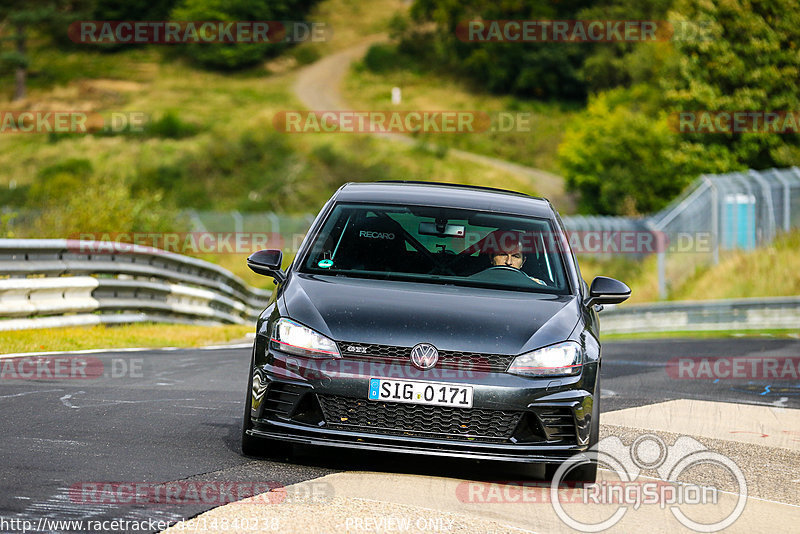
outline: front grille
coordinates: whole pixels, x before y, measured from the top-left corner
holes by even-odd
[[[515,356],[509,355],[478,353],[440,350],[438,362],[436,368],[461,370],[466,371],[505,372]],[[362,359],[388,363],[409,362],[412,347],[404,347],[376,344],[368,344],[353,342],[339,342],[339,350],[344,357],[351,359]],[[346,350],[350,345],[366,349],[366,352],[353,352]]]
[[[499,441],[506,441],[511,437],[521,418],[523,412],[513,411],[501,411],[470,408],[455,408],[410,404],[381,402],[327,395],[318,395],[327,426],[332,429],[419,437],[462,440]]]

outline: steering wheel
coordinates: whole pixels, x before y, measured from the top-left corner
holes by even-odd
[[[519,269],[510,266],[502,265],[498,265],[496,266],[492,266],[488,267],[482,271],[480,272],[484,272],[495,269],[502,270],[518,272],[522,274],[526,274]]]
[[[490,266],[472,275],[472,277],[487,277],[492,278],[492,272],[501,279],[505,277],[507,279],[512,278],[517,275],[526,279],[529,279],[528,275],[519,269],[513,267],[502,265]]]

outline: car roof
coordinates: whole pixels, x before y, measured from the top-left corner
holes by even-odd
[[[336,202],[372,203],[447,207],[506,213],[511,213],[548,218],[553,218],[553,209],[548,200],[513,191],[477,186],[431,182],[392,181],[380,182],[350,182],[341,187],[333,197]]]

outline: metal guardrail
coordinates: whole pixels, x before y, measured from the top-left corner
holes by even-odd
[[[211,263],[154,248],[108,242],[92,242],[58,239],[0,239],[0,275],[7,277],[0,280],[0,330],[144,322],[209,324],[243,324],[254,321],[267,303],[270,293],[250,286],[227,270]],[[800,329],[800,296],[727,300],[667,302],[641,305],[608,306],[599,316],[602,333],[771,329]]]
[[[609,306],[599,315],[602,334],[684,331],[746,330],[761,329],[796,329],[800,334],[800,296],[787,297],[730,299],[707,301],[679,301],[637,305]]]
[[[178,323],[209,324],[243,324],[254,321],[266,306],[271,292],[252,287],[222,267],[197,259],[149,247],[108,242],[96,242],[60,239],[0,239],[0,275],[7,278],[0,279],[0,330],[9,330],[97,324],[116,324],[148,321]]]

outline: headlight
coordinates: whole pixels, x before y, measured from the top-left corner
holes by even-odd
[[[583,350],[577,342],[567,341],[525,353],[515,358],[508,370],[509,373],[534,376],[552,376],[575,375],[579,373],[583,360]]]
[[[341,356],[337,346],[333,340],[313,330],[287,318],[280,318],[274,325],[271,340],[274,347],[281,351],[302,356],[325,358],[337,358]]]

